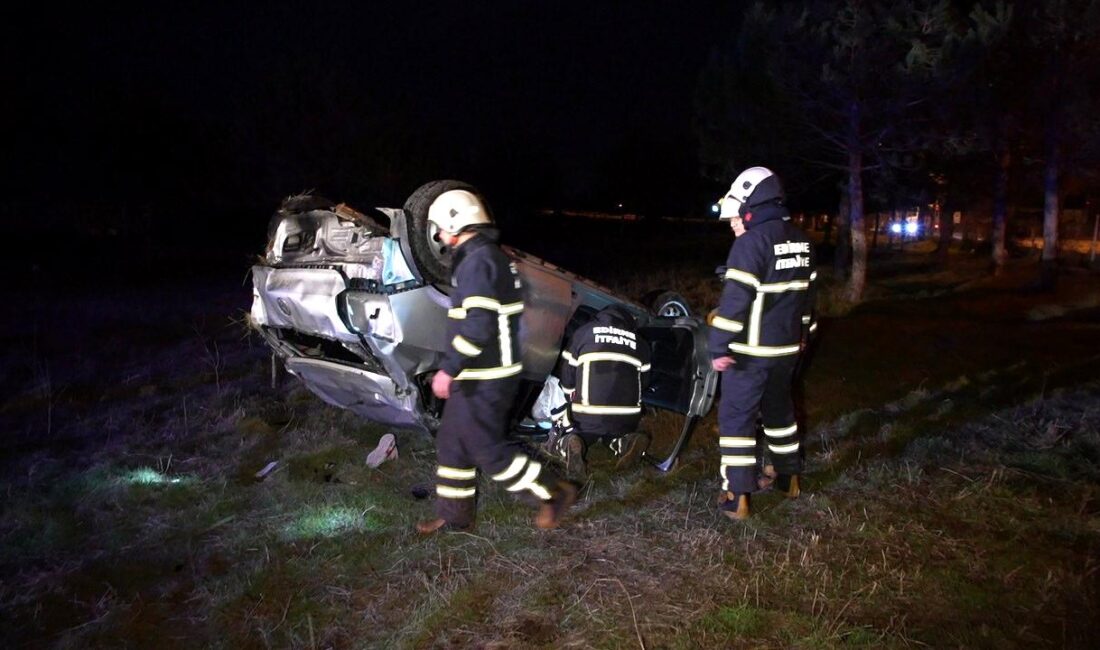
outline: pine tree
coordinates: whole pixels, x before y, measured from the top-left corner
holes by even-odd
[[[723,102],[701,102],[701,113],[710,116],[710,130],[700,130],[703,141],[719,146],[732,140],[735,124],[743,124],[742,141],[755,153],[768,145],[790,147],[785,157],[836,175],[843,174],[846,188],[852,265],[846,290],[848,300],[860,301],[866,284],[867,248],[864,219],[864,173],[905,165],[926,141],[932,115],[930,105],[944,92],[942,63],[958,40],[949,2],[932,0],[817,0],[809,3],[757,4],[747,13],[725,70],[727,86],[741,90],[738,103],[726,102],[730,115],[716,110]],[[721,152],[711,151],[710,160],[720,159]]]

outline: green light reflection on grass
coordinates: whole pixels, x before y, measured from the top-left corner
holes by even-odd
[[[362,511],[344,506],[322,506],[309,509],[282,529],[283,537],[290,540],[320,537],[333,537],[342,533],[378,530],[383,528],[380,522],[368,513],[371,508]]]
[[[193,482],[192,477],[180,476],[169,476],[148,467],[142,467],[130,471],[122,476],[119,480],[122,482],[134,485],[164,485],[185,484]]]

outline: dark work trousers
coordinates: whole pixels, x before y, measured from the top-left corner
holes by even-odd
[[[454,381],[451,386],[451,394],[445,405],[440,427],[436,436],[437,457],[436,514],[454,526],[467,526],[474,523],[476,508],[477,470],[481,472],[520,498],[535,505],[550,498],[559,478],[527,453],[520,444],[505,438],[509,415],[519,384],[519,378]]]
[[[762,417],[765,436],[772,463],[779,474],[800,474],[802,467],[799,437],[791,395],[793,370],[798,356],[779,358],[774,364],[766,367],[744,368],[735,365],[721,374],[721,397],[718,414],[719,418],[722,490],[737,494],[754,492],[757,488],[757,454],[756,423],[758,415]]]

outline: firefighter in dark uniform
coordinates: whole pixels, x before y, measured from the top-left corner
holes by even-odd
[[[523,499],[539,504],[536,526],[553,529],[575,500],[578,491],[505,436],[522,369],[518,330],[519,320],[523,309],[522,284],[514,263],[499,249],[487,209],[477,195],[464,190],[452,190],[442,193],[429,208],[428,220],[438,228],[438,240],[454,250],[451,299],[453,307],[448,311],[448,340],[451,346],[432,382],[433,394],[446,401],[437,438],[436,518],[418,523],[417,530],[425,535],[443,529],[467,530],[475,523],[477,470]]]
[[[719,307],[711,322],[708,345],[714,369],[722,373],[719,418],[722,490],[718,507],[730,519],[744,519],[750,515],[750,494],[758,488],[756,422],[760,415],[771,461],[777,474],[774,487],[789,497],[798,497],[802,459],[799,430],[791,396],[793,370],[807,336],[817,327],[813,319],[813,289],[816,273],[812,246],[806,234],[791,223],[782,186],[772,170],[755,166],[739,174],[721,203],[720,220],[741,217],[746,232],[735,240],[728,257]]]
[[[551,450],[564,458],[570,478],[581,478],[585,473],[584,459],[587,449],[603,440],[620,459],[618,466],[622,467],[640,458],[648,445],[648,437],[637,430],[642,414],[641,399],[642,391],[648,382],[651,352],[649,344],[638,334],[636,318],[623,306],[611,305],[598,312],[593,319],[576,330],[562,356],[560,379],[562,389],[571,399],[559,412],[555,428],[560,435]]]

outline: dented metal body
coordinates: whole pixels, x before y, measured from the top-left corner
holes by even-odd
[[[442,406],[430,393],[430,378],[441,362],[447,346],[446,331],[450,287],[445,278],[426,277],[414,262],[409,239],[424,233],[414,233],[403,210],[377,209],[366,216],[344,206],[294,204],[289,200],[272,220],[266,256],[252,268],[253,294],[251,321],[287,369],[324,401],[384,424],[435,431]],[[522,376],[533,390],[521,391],[521,399],[532,398],[555,368],[567,333],[608,304],[624,304],[636,314],[644,335],[654,343],[655,381],[645,399],[651,406],[682,412],[692,420],[710,409],[716,382],[706,353],[702,322],[693,318],[663,318],[652,315],[641,305],[612,294],[609,290],[526,253],[505,247],[506,253],[514,259],[525,284],[525,307],[520,327],[524,371]]]

